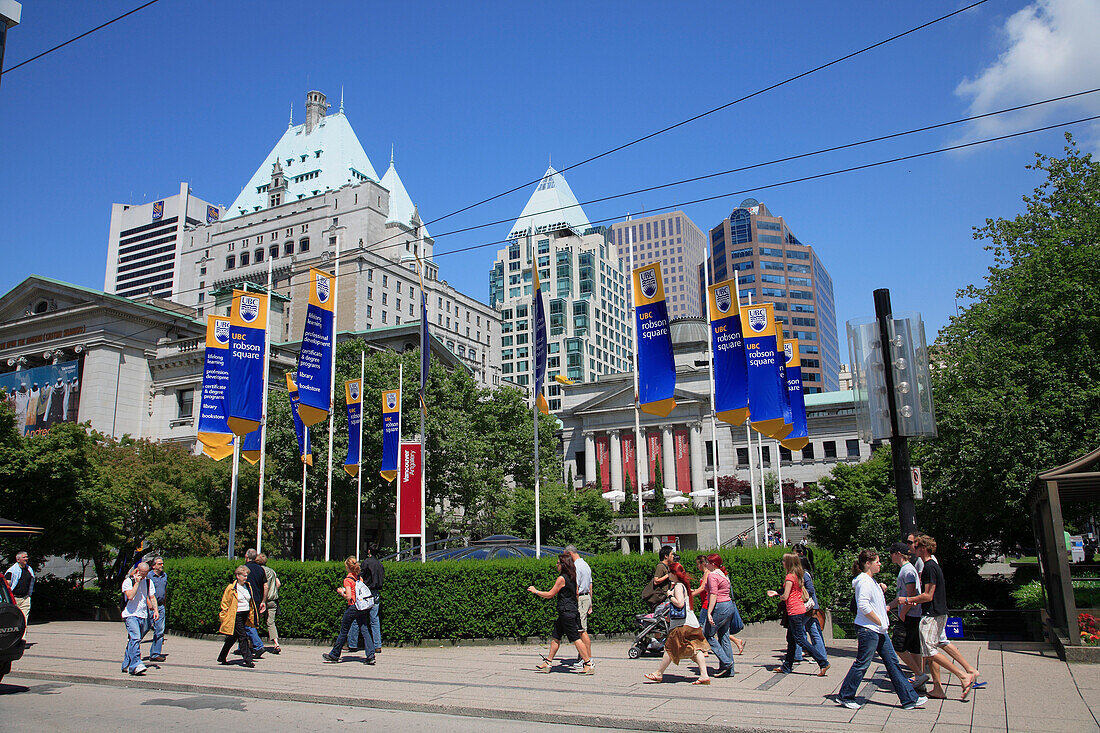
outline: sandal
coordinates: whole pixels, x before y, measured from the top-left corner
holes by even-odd
[[[545,660],[537,665],[536,664],[535,671],[543,673],[550,673],[552,665],[549,660]]]
[[[694,685],[710,685],[711,683],[710,678],[704,679],[695,679],[691,684]]]
[[[578,670],[574,670],[575,673],[589,675],[594,673],[594,666],[591,661],[587,661],[583,663],[582,668]]]
[[[747,642],[742,641],[739,646],[738,649],[737,655],[742,655],[747,644]]]
[[[653,683],[661,683],[663,680],[663,676],[652,673],[646,673],[643,677],[647,680],[646,684]]]

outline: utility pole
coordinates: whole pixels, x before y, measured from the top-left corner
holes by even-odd
[[[890,440],[894,480],[902,537],[917,530],[908,438],[900,433],[893,365],[895,361],[891,342],[890,323],[893,317],[889,289],[876,289],[873,294],[882,350],[883,368],[890,421]]]

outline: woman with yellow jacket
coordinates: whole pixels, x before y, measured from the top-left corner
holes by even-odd
[[[249,570],[246,566],[238,566],[235,571],[235,582],[231,582],[224,591],[221,601],[219,617],[219,633],[227,636],[217,660],[222,665],[228,665],[227,655],[233,644],[234,640],[238,640],[240,648],[244,657],[243,666],[251,668],[254,666],[251,644],[247,635],[246,626],[255,627],[257,615],[247,582]]]

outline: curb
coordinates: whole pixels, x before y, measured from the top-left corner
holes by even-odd
[[[463,717],[548,723],[669,733],[782,733],[793,730],[769,726],[765,728],[707,723],[682,723],[672,720],[625,718],[560,711],[549,712],[506,710],[469,706],[454,706],[406,701],[375,699],[365,697],[353,698],[300,693],[287,690],[271,691],[249,688],[227,695],[224,687],[191,683],[154,681],[155,678],[101,678],[89,675],[21,671],[9,677],[20,679],[30,679],[148,690],[153,690],[268,700],[450,715]]]

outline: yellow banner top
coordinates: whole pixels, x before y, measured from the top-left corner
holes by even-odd
[[[400,412],[401,395],[400,390],[387,390],[382,393],[383,414],[398,413]]]
[[[219,349],[227,350],[229,347],[229,336],[230,318],[222,316],[209,315],[207,327],[205,344],[206,348]]]
[[[268,312],[267,295],[263,293],[255,293],[238,290],[234,290],[233,295],[231,315],[231,325],[235,327],[245,327],[266,330]]]
[[[665,300],[665,290],[661,271],[660,260],[651,264],[637,268],[633,272],[636,306],[641,307]]]
[[[785,339],[783,345],[785,356],[785,363],[787,368],[800,367],[800,358],[799,343],[798,339]]]
[[[330,312],[334,310],[335,296],[335,279],[333,275],[318,269],[310,268],[309,273],[309,280],[308,305],[316,306]]]
[[[776,337],[776,330],[773,311],[773,303],[762,303],[761,304],[747,305],[740,306],[740,311],[743,337],[748,349],[748,342],[755,337]]]
[[[717,321],[730,316],[732,311],[735,315],[739,306],[735,278],[732,278],[708,287],[708,297],[710,301],[710,313],[711,321]]]
[[[290,371],[285,374],[286,379],[288,392],[297,392],[297,387],[294,381],[293,375]]]
[[[357,379],[346,381],[345,388],[346,404],[356,404],[360,403],[362,398],[361,391],[361,381]]]

